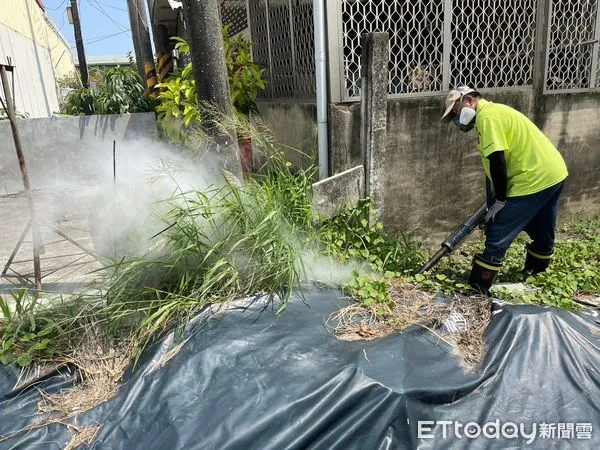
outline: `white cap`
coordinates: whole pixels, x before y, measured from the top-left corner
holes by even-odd
[[[465,95],[472,93],[477,93],[477,91],[467,86],[461,86],[456,89],[450,91],[446,98],[445,103],[445,109],[444,113],[441,118],[441,121],[446,123],[450,121],[449,115],[456,101],[460,99]]]

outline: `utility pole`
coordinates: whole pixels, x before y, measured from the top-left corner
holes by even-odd
[[[144,0],[127,0],[131,29],[138,72],[143,81],[147,94],[151,91],[156,83],[156,73],[154,65],[154,60],[148,25],[147,21],[146,4]]]
[[[74,25],[74,32],[78,57],[80,74],[83,87],[87,88],[89,87],[87,63],[84,50],[82,34],[77,2],[77,0],[71,0],[71,16],[69,21]]]
[[[233,108],[230,96],[228,76],[224,53],[224,41],[222,36],[219,6],[218,0],[182,0],[185,22],[189,32],[192,65],[196,82],[197,95],[200,102],[207,102],[215,106],[226,115],[233,115]],[[207,132],[213,126],[209,124],[205,125]]]

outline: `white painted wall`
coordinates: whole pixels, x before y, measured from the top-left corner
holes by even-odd
[[[75,71],[71,51],[68,44],[49,19],[47,15],[35,0],[0,0],[0,63],[6,64],[9,56],[15,66],[15,97],[18,111],[34,118],[49,117],[59,109],[56,80]]]
[[[50,117],[53,112],[58,112],[59,104],[56,87],[55,76],[50,52],[47,48],[36,44],[30,39],[0,23],[0,63],[7,64],[7,57],[11,58],[12,65],[14,65],[15,88],[14,97],[18,113],[24,113],[33,118]]]

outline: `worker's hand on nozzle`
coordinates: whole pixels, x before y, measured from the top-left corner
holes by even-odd
[[[489,207],[485,217],[484,221],[486,224],[494,222],[497,215],[505,206],[507,201],[503,201],[495,200],[495,202]]]
[[[482,222],[478,225],[478,229],[480,229],[483,233],[486,237],[487,235],[488,229],[487,224],[484,223],[486,222]]]

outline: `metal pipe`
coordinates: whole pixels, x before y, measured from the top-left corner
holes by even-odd
[[[31,217],[31,225],[33,249],[34,273],[34,284],[36,290],[42,290],[42,282],[40,257],[41,249],[41,238],[36,219],[36,215],[28,171],[23,151],[15,114],[15,110],[7,74],[7,67],[0,64],[0,80],[1,80],[6,102],[6,113],[9,119],[13,136],[14,143],[21,172],[24,187],[27,194]],[[14,66],[9,68],[14,71]]]
[[[317,128],[318,146],[319,179],[326,179],[329,175],[329,149],[328,126],[328,101],[327,78],[327,48],[325,10],[325,0],[313,0],[314,33],[315,41],[315,61],[316,83]]]

